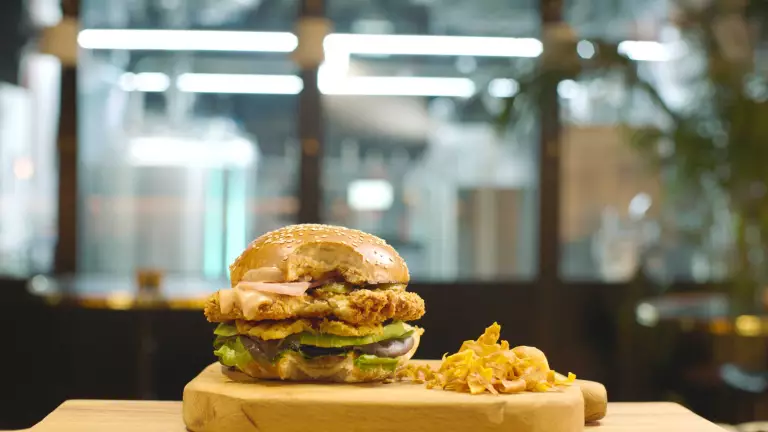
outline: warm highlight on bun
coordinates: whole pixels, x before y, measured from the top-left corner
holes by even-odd
[[[237,285],[249,270],[261,268],[275,267],[281,270],[287,282],[303,280],[317,280],[330,273],[338,273],[348,282],[356,285],[390,283],[408,284],[410,278],[406,263],[394,249],[379,237],[361,231],[338,226],[315,224],[300,224],[285,227],[265,234],[254,240],[238,258],[230,266],[230,280],[233,287]]]
[[[230,369],[222,366],[222,372],[233,381],[242,382],[254,382],[258,380],[316,381],[348,383],[356,383],[380,381],[386,380],[394,377],[394,372],[380,367],[361,369],[354,365],[354,358],[357,354],[351,353],[344,357],[320,357],[316,359],[306,359],[296,352],[286,353],[276,364],[265,367],[256,362],[251,363],[245,372]],[[421,331],[413,332],[414,345],[409,352],[398,358],[398,367],[404,365],[415,353],[419,345]]]

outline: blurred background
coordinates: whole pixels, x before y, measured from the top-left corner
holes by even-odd
[[[0,428],[29,427],[67,398],[180,399],[183,386],[213,360],[211,326],[202,315],[202,300],[228,283],[227,265],[258,235],[292,222],[337,223],[376,234],[392,244],[409,263],[413,289],[427,301],[420,358],[438,358],[498,320],[509,343],[542,347],[554,368],[605,383],[613,401],[672,400],[717,423],[740,424],[768,419],[768,331],[768,3],[750,0],[386,0],[5,0],[0,9],[0,321],[12,334],[5,338],[0,373],[8,398],[0,407]]]

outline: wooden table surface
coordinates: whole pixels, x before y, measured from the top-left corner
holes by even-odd
[[[137,431],[144,432],[182,432],[186,430],[182,420],[182,402],[73,400],[64,403],[40,423],[30,430],[34,432],[100,432],[104,431],[117,432]],[[610,403],[607,417],[597,424],[584,427],[586,432],[658,432],[675,431],[722,432],[722,429],[676,404],[663,402],[649,403]]]

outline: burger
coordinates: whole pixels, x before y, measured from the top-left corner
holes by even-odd
[[[391,379],[396,370],[413,356],[418,347],[423,330],[407,323],[422,317],[425,311],[424,301],[417,294],[405,291],[410,277],[406,263],[392,247],[376,236],[344,227],[314,224],[290,225],[265,234],[253,241],[229,267],[231,287],[217,292],[207,300],[204,311],[208,320],[216,323],[214,349],[225,374],[236,381],[273,380],[347,382],[367,382]]]

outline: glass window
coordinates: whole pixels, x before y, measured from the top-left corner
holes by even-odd
[[[328,14],[336,31],[325,40],[326,59],[319,76],[326,122],[324,174],[325,198],[323,213],[326,220],[378,234],[398,249],[407,261],[414,280],[490,279],[497,280],[533,278],[535,271],[535,241],[538,193],[536,159],[537,148],[532,126],[500,139],[494,128],[493,119],[502,106],[499,98],[515,93],[517,82],[508,79],[516,69],[530,68],[541,51],[541,43],[534,38],[538,32],[538,12],[535,1],[504,3],[447,1],[430,2],[329,1]]]
[[[625,281],[634,276],[641,258],[642,243],[651,240],[658,226],[652,221],[658,221],[660,203],[662,199],[661,179],[634,149],[629,146],[618,125],[579,125],[569,124],[564,128],[562,141],[561,220],[561,273],[568,279],[586,280]]]
[[[646,153],[636,145],[640,129],[668,127],[663,112],[649,100],[647,93],[627,86],[623,76],[615,70],[609,71],[584,70],[575,80],[563,80],[558,87],[563,118],[561,197],[561,276],[567,280],[593,280],[624,283],[639,273],[663,285],[675,280],[708,280],[722,275],[721,260],[729,218],[720,211],[726,207],[693,194],[679,194],[671,180],[673,173],[656,165],[657,158],[673,150],[673,144],[661,140],[645,143]],[[655,0],[617,2],[609,7],[582,1],[573,1],[567,16],[581,40],[577,46],[578,55],[586,61],[599,54],[595,40],[617,44],[619,51],[635,61],[640,75],[657,89],[661,98],[671,106],[679,105],[690,89],[686,85],[696,85],[690,76],[698,67],[696,58],[685,52],[679,31],[668,27],[668,2]],[[697,239],[690,235],[698,230]]]
[[[59,89],[61,78],[61,65],[55,57],[36,53],[29,53],[24,56],[23,78],[27,84],[23,87],[0,81],[0,274],[22,277],[37,273],[46,273],[52,270],[56,243],[57,197],[56,138],[59,109]]]
[[[57,57],[43,53],[46,44],[31,35],[43,33],[40,39],[51,32],[40,32],[41,27],[55,26],[61,18],[61,8],[54,2],[36,7],[20,1],[3,2],[0,8],[0,34],[2,57],[0,68],[0,276],[24,278],[37,273],[48,273],[53,269],[54,253],[57,242],[57,214],[58,176],[56,151],[62,76],[61,63]],[[21,21],[26,30],[20,32]]]
[[[297,152],[295,114],[301,84],[289,55],[297,43],[291,32],[297,11],[297,1],[264,2],[258,1],[116,1],[86,0],[82,7],[82,29],[78,39],[81,48],[79,94],[79,270],[86,273],[129,274],[139,268],[157,268],[172,274],[219,279],[227,276],[227,267],[251,239],[268,230],[293,222],[297,210],[296,189]]]

